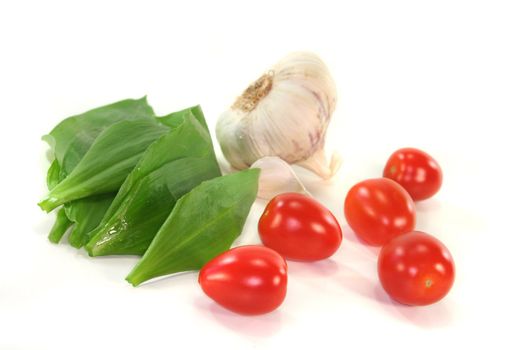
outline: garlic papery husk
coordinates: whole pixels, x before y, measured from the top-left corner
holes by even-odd
[[[288,163],[302,166],[325,178],[331,178],[337,167],[336,160],[327,161],[324,151],[325,137],[326,131],[336,104],[336,91],[335,84],[325,64],[314,53],[298,52],[289,55],[275,65],[269,72],[264,74],[241,95],[229,110],[219,117],[216,127],[216,134],[224,155],[233,167],[239,169],[247,168],[257,160],[266,156],[276,156]]]
[[[304,193],[302,194],[310,195],[289,164],[278,157],[263,157],[252,164],[250,168],[257,168],[262,169],[259,178],[259,184],[257,196],[263,199],[271,199],[277,195],[282,193],[293,192]]]

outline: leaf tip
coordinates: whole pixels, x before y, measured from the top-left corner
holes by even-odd
[[[133,271],[124,279],[134,287],[136,287],[141,284],[144,280],[143,278],[142,278],[138,275],[133,272],[135,271]]]

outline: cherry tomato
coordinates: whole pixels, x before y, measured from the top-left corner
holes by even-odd
[[[344,210],[346,218],[350,226],[359,238],[370,245],[379,246],[383,245],[396,236],[412,231],[415,225],[415,217],[414,204],[409,194],[398,184],[390,179],[382,178],[370,179],[358,183],[351,188],[346,197]]]
[[[383,171],[383,176],[391,179],[403,186],[415,201],[423,200],[432,197],[440,189],[442,182],[442,171],[438,163],[428,154],[420,150],[413,148],[402,148],[393,153],[388,160]]]
[[[277,252],[262,246],[241,246],[225,252],[211,260],[201,269],[199,276],[199,282],[204,293],[224,307],[239,314],[252,315],[267,313],[277,308],[285,298],[287,286],[287,263]]]
[[[392,298],[401,303],[409,305],[427,305],[439,301],[449,292],[454,282],[455,270],[453,259],[447,248],[437,239],[423,232],[416,231],[397,237],[384,246],[380,252],[378,260],[378,272],[380,281],[384,289]]]
[[[340,246],[342,239],[341,229],[335,217],[328,209],[311,197],[296,193],[286,193],[275,196],[267,205],[258,223],[259,235],[264,245],[275,250],[288,259],[304,261],[314,261],[327,258],[334,254]]]

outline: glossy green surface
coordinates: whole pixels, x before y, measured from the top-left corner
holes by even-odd
[[[152,278],[179,272],[199,269],[214,257],[228,249],[241,232],[251,207],[256,197],[258,186],[259,169],[249,169],[244,171],[212,179],[204,182],[178,200],[172,212],[162,226],[144,255],[126,279],[135,286]]]
[[[136,100],[128,99],[94,109],[65,119],[54,128],[49,134],[44,136],[43,139],[48,142],[61,169],[65,174],[69,174],[83,157],[94,141],[106,128],[120,121],[127,120],[147,119],[153,117],[154,113],[147,101],[146,97]]]
[[[205,180],[220,176],[220,170],[216,160],[210,135],[194,116],[182,115],[177,125],[168,133],[150,145],[136,166],[126,179],[99,226],[90,234],[92,238],[86,246],[88,253],[93,256],[121,254],[141,255],[145,252],[153,238],[173,208],[178,199]]]
[[[124,120],[151,120],[154,115],[152,108],[148,104],[145,97],[137,100],[128,99],[97,108],[65,119],[60,123],[47,135],[42,138],[51,146],[54,159],[47,173],[47,183],[50,191],[70,174],[92,145],[96,138],[105,130],[112,125]],[[67,229],[67,227],[57,240],[57,228],[66,226],[69,213],[74,215],[74,223],[70,221],[68,227],[74,224],[72,234],[77,237],[85,234],[97,226],[101,219],[99,213],[106,210],[109,205],[104,195],[93,198],[79,200],[66,204],[67,210],[57,213],[57,220],[49,235],[55,238],[51,242],[57,243],[63,235]]]
[[[53,188],[48,195],[39,204],[44,210],[49,211],[65,203],[94,195],[115,192],[119,189],[127,176],[135,166],[148,146],[160,137],[170,131],[170,128],[159,122],[153,117],[142,120],[120,121],[110,126],[98,136],[83,157],[69,174]]]
[[[49,208],[59,206],[63,201],[65,210],[52,230],[53,242],[58,243],[57,228],[65,227],[68,218],[69,223],[60,237],[72,225],[73,227],[68,240],[72,246],[79,248],[86,244],[90,237],[88,233],[98,226],[116,194],[121,183],[133,168],[147,146],[174,127],[180,124],[183,116],[195,118],[207,131],[205,120],[200,106],[195,106],[158,118],[154,118],[154,112],[143,97],[138,100],[126,100],[104,106],[64,120],[48,135],[44,137],[51,145],[56,154],[47,174],[47,183],[51,193],[43,205]],[[64,188],[68,191],[69,197],[53,197],[54,194],[63,195]],[[87,197],[70,201],[73,197],[77,197],[88,195]],[[60,163],[65,164],[66,169],[61,168]]]
[[[73,224],[69,219],[65,212],[65,208],[61,208],[57,213],[57,216],[54,224],[48,236],[49,241],[53,243],[58,243],[62,238],[66,232],[69,227]]]
[[[90,237],[89,233],[99,225],[107,210],[110,206],[116,194],[113,193],[92,196],[66,204],[64,206],[68,218],[75,223],[68,239],[71,246],[79,249],[89,241]]]
[[[176,272],[197,269],[217,254],[229,248],[234,240],[241,232],[251,206],[256,196],[259,170],[249,170],[222,177],[214,152],[212,140],[201,109],[198,105],[161,117],[155,117],[145,99],[123,101],[96,109],[64,120],[45,138],[50,144],[55,157],[47,173],[47,182],[50,193],[39,205],[46,211],[59,207],[56,221],[49,236],[50,241],[57,243],[72,226],[69,243],[78,249],[84,245],[90,256],[111,255],[141,255],[148,252],[128,277],[129,281],[135,285],[153,277]]]

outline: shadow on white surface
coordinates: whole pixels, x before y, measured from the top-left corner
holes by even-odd
[[[446,300],[428,306],[420,307],[409,306],[401,304],[391,299],[381,286],[377,277],[373,278],[369,273],[363,273],[353,268],[346,265],[338,264],[338,268],[343,276],[338,279],[343,287],[352,292],[378,303],[380,308],[388,315],[403,323],[408,322],[422,328],[440,328],[449,326],[453,321],[453,317],[451,309],[447,304]],[[376,263],[380,248],[368,245],[359,239],[349,227],[343,227],[343,234],[346,240],[352,244],[354,249],[354,254],[356,253],[355,249],[366,250],[370,253],[362,263],[371,263],[376,270]],[[426,203],[422,203],[424,210],[433,211],[439,208],[439,202],[430,202]],[[369,272],[365,269],[364,272]]]
[[[416,212],[427,213],[429,213],[437,211],[441,209],[441,203],[437,200],[433,198],[429,198],[429,199],[421,201],[415,202],[415,204]]]
[[[346,225],[345,224],[342,228],[343,236],[344,240],[351,242],[360,246],[366,249],[371,252],[377,256],[378,255],[380,251],[380,247],[378,247],[372,246],[360,239],[350,227]]]
[[[240,333],[247,336],[264,338],[271,336],[279,331],[282,325],[282,318],[281,308],[270,313],[256,316],[245,316],[234,313],[220,306],[204,296],[195,298],[194,303],[195,307],[203,316],[228,329],[236,333]]]
[[[144,290],[171,290],[179,285],[188,284],[198,284],[197,280],[198,278],[198,272],[194,271],[185,271],[157,277],[153,278],[149,280],[145,281],[135,288],[139,287]]]
[[[47,214],[46,215],[43,211],[42,218],[32,225],[32,230],[35,234],[46,238],[47,240],[47,236],[53,225],[56,215],[55,213]],[[67,231],[66,236],[68,233]]]
[[[376,300],[374,288],[378,282],[357,271],[349,267],[345,267],[345,273],[343,278],[339,278],[340,283],[342,287],[351,292],[360,295],[360,296],[374,300]]]
[[[293,274],[295,276],[314,276],[324,277],[332,275],[336,273],[339,269],[339,265],[334,261],[330,259],[314,262],[309,262],[287,261],[288,267],[288,271],[289,275]]]
[[[409,306],[401,304],[391,299],[386,293],[380,285],[376,285],[374,292],[377,300],[384,305],[384,310],[393,317],[402,321],[407,321],[421,328],[440,328],[445,327],[451,324],[453,320],[452,312],[447,305],[445,300],[432,305],[417,307],[419,306]]]

